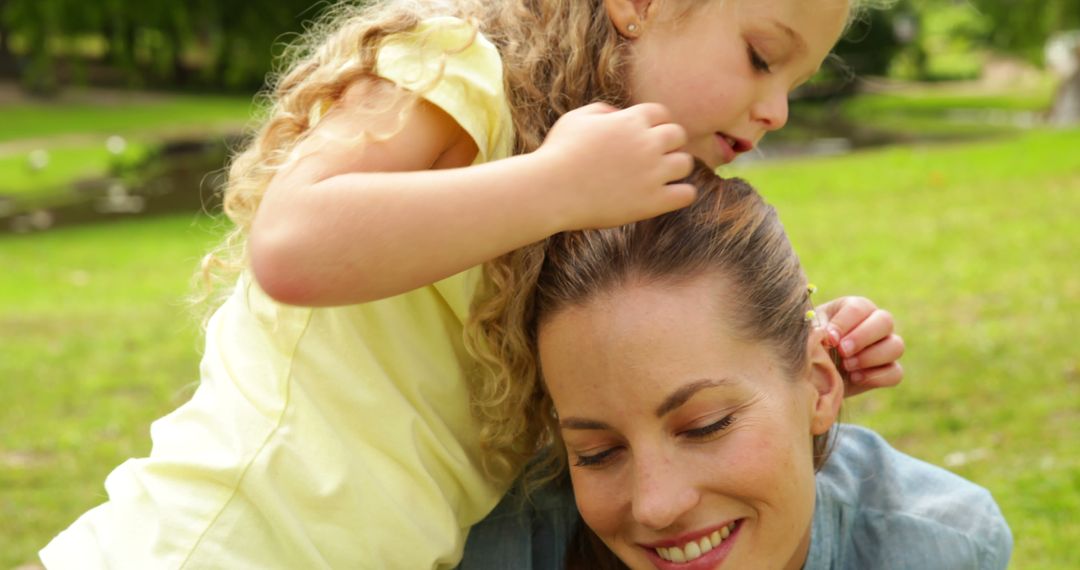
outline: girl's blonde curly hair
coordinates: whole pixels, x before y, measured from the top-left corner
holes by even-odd
[[[503,61],[504,81],[515,132],[514,154],[531,152],[540,146],[553,123],[565,112],[598,100],[622,107],[629,103],[624,78],[628,47],[607,17],[602,0],[519,0],[508,2],[473,0],[380,0],[358,5],[350,1],[333,5],[301,36],[288,46],[280,61],[281,71],[270,78],[267,89],[256,98],[264,118],[243,149],[232,157],[223,196],[223,209],[234,225],[223,241],[203,259],[199,275],[205,292],[222,291],[247,265],[247,236],[263,194],[274,175],[296,159],[296,148],[310,133],[322,108],[340,99],[348,88],[359,81],[374,78],[380,45],[387,37],[414,29],[424,18],[454,16],[467,21],[497,46]],[[522,301],[521,291],[543,259],[541,246],[534,244],[485,264],[486,281],[465,341],[480,365],[469,387],[485,450],[485,466],[492,477],[502,480],[512,478],[536,448],[541,430],[527,407],[532,389],[533,360],[519,349],[515,323],[506,319]],[[401,92],[402,99],[420,98],[422,92]],[[397,101],[386,104],[388,108],[408,109]],[[521,378],[527,385],[510,387]]]
[[[498,48],[503,62],[504,83],[515,132],[514,154],[528,153],[539,147],[555,120],[568,111],[599,100],[621,108],[630,103],[626,79],[630,47],[608,17],[603,0],[371,0],[362,4],[342,2],[332,5],[300,37],[287,46],[266,89],[256,98],[262,120],[244,147],[231,158],[223,199],[223,209],[235,226],[203,260],[199,274],[205,292],[224,291],[247,264],[247,236],[263,194],[274,175],[295,160],[298,145],[308,137],[325,106],[339,100],[350,86],[376,77],[376,63],[381,43],[389,36],[414,29],[423,19],[451,15],[469,22]],[[544,259],[542,242],[515,251],[484,264],[485,277],[466,328],[466,345],[480,365],[469,386],[485,452],[485,466],[492,478],[511,479],[546,440],[542,410],[532,409],[540,389],[536,379],[536,367],[519,315],[529,314],[534,282]],[[409,109],[408,102],[422,96],[423,90],[398,93],[403,101],[388,102],[386,109]]]

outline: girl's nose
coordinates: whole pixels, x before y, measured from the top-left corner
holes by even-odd
[[[638,523],[655,530],[667,529],[699,503],[699,493],[692,483],[678,467],[665,458],[654,457],[636,459],[635,465],[632,504],[633,516]]]
[[[776,90],[766,98],[758,102],[752,109],[752,119],[762,124],[767,131],[773,131],[778,130],[786,125],[788,118],[788,92],[785,90]]]

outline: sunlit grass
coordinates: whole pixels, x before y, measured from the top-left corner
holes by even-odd
[[[63,192],[71,190],[70,184],[74,181],[104,177],[117,170],[137,163],[148,155],[149,148],[141,142],[128,141],[122,152],[114,153],[105,148],[107,139],[103,137],[98,143],[41,148],[4,156],[0,154],[0,195],[12,197],[31,195],[39,197],[50,192]]]
[[[243,97],[162,95],[155,97],[139,93],[127,94],[116,92],[115,100],[78,103],[48,101],[10,104],[4,106],[4,120],[0,122],[0,142],[21,139],[29,139],[70,134],[98,134],[103,136],[173,130],[214,132],[225,126],[233,126],[247,122],[252,112],[251,98]]]
[[[823,300],[841,294],[864,294],[894,313],[908,345],[904,385],[848,401],[846,419],[874,427],[903,450],[931,462],[948,466],[991,490],[1008,517],[1017,541],[1013,568],[1066,568],[1080,565],[1080,482],[1080,353],[1076,349],[1076,315],[1080,314],[1080,275],[1076,262],[1080,239],[1075,217],[1080,210],[1080,131],[1034,132],[1006,141],[944,146],[902,147],[832,159],[803,160],[743,169],[737,173],[753,181],[778,207]]]
[[[840,116],[854,125],[911,136],[967,136],[1006,133],[1029,127],[1040,121],[1042,113],[1050,107],[1055,85],[1048,76],[1033,86],[1014,90],[988,90],[972,83],[962,87],[951,87],[947,85],[927,86],[923,85],[880,93],[869,93],[844,102]]]
[[[0,414],[0,569],[32,560],[37,549],[78,514],[103,499],[103,477],[124,458],[146,454],[149,449],[148,424],[186,399],[198,377],[198,316],[183,302],[198,258],[219,235],[210,220],[187,214],[161,218],[145,218],[109,225],[80,227],[33,235],[0,237],[0,366],[0,400],[7,402]]]

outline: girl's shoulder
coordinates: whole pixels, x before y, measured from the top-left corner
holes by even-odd
[[[474,23],[450,15],[424,19],[412,30],[387,37],[380,46],[376,66],[377,74],[403,88],[416,93],[453,117],[475,141],[479,150],[478,163],[510,156],[513,144],[512,119],[504,87],[502,61],[497,47],[482,34]]]

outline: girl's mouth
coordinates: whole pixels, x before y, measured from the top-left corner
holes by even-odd
[[[717,133],[717,135],[723,138],[736,154],[740,154],[748,151],[753,148],[753,144],[749,141],[722,133]]]

